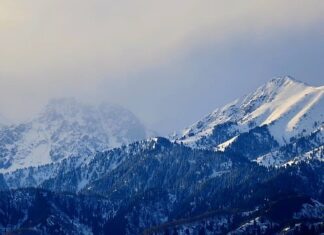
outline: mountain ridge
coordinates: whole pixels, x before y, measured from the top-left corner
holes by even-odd
[[[316,130],[320,130],[324,125],[324,114],[322,110],[324,106],[324,86],[316,87],[308,85],[289,76],[272,79],[249,94],[226,105],[213,111],[213,112],[184,130],[181,134],[175,137],[174,140],[195,148],[199,148],[214,149],[220,151],[224,151],[244,133],[247,133],[255,128],[266,126],[270,134],[277,143],[279,147],[289,144],[294,139],[309,135]]]

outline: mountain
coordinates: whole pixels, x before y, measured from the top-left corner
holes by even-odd
[[[221,108],[217,109],[213,112],[183,131],[175,140],[193,148],[212,149],[219,151],[224,151],[227,149],[236,150],[240,149],[249,158],[253,160],[291,143],[303,137],[307,138],[316,132],[323,136],[324,118],[324,86],[318,87],[314,87],[298,81],[290,77],[281,77],[273,79],[253,92]],[[321,137],[315,147],[317,148],[323,145],[323,137]],[[281,162],[279,158],[277,162]]]
[[[0,174],[0,232],[12,234],[112,234],[126,235],[133,234],[319,234],[324,233],[324,174],[323,131],[322,88],[314,88],[288,77],[274,79],[240,101],[215,112],[185,131],[183,135],[173,140],[161,137],[145,139],[111,149],[100,150],[86,154],[74,154],[46,164],[22,168]],[[93,125],[92,120],[82,125],[84,119],[77,109],[71,112],[79,118],[71,124],[59,129],[68,140],[70,135],[82,133]],[[73,106],[68,106],[63,112],[64,119],[71,120],[71,114],[67,115]],[[69,145],[61,145],[64,147],[55,149],[54,153],[62,151],[70,153]],[[293,98],[297,94],[304,94],[306,89],[309,93],[299,99]],[[54,111],[54,125],[60,120]],[[294,129],[289,127],[293,119]],[[94,137],[102,132],[94,131]],[[60,104],[53,110],[62,109]],[[75,127],[72,132],[66,127]],[[75,146],[84,146],[82,141]],[[271,123],[264,122],[272,118]]]
[[[7,126],[0,128],[0,172],[9,172],[18,169],[33,166],[37,166],[59,161],[65,158],[77,156],[79,157],[92,155],[96,152],[116,147],[136,141],[147,137],[147,132],[145,128],[135,115],[129,111],[119,106],[106,104],[102,104],[98,106],[92,106],[81,103],[71,98],[64,98],[50,101],[38,116],[27,122],[15,125]]]

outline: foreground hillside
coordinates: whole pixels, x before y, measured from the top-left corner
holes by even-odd
[[[3,214],[1,225],[5,228],[9,226],[10,230],[31,229],[37,234],[52,228],[47,224],[53,219],[58,227],[57,234],[70,234],[74,231],[91,231],[95,234],[138,234],[165,233],[165,231],[190,231],[194,234],[202,229],[210,230],[210,234],[222,234],[226,232],[237,232],[259,228],[266,233],[280,231],[290,224],[297,225],[301,223],[310,228],[320,229],[323,219],[324,183],[324,163],[315,159],[282,168],[266,168],[248,160],[242,156],[206,150],[195,150],[180,144],[172,143],[163,137],[135,143],[124,148],[116,149],[95,155],[91,161],[75,164],[75,159],[66,159],[64,164],[49,165],[45,172],[51,172],[48,177],[41,180],[33,177],[45,173],[43,168],[28,169],[5,175],[6,187],[19,188],[13,191],[3,191],[3,207],[9,201],[9,208]],[[40,208],[49,207],[42,214],[35,217],[34,211]],[[26,185],[32,186],[39,189],[20,189]],[[291,205],[279,202],[297,200]],[[287,211],[282,220],[280,210]],[[261,226],[261,221],[266,221],[267,226]],[[303,212],[304,206],[308,212]],[[23,186],[19,182],[26,182]],[[41,207],[38,203],[45,203]],[[207,226],[211,222],[213,226]]]

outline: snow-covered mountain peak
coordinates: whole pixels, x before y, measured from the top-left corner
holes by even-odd
[[[252,108],[258,104],[265,103],[271,103],[274,99],[279,97],[284,98],[294,93],[297,93],[311,87],[304,83],[300,82],[289,76],[279,77],[272,79],[268,82],[243,98],[242,104],[242,108],[244,108],[246,112],[250,112]]]
[[[286,76],[282,76],[273,78],[265,84],[268,86],[272,85],[275,86],[279,87],[284,86],[290,84],[300,84],[307,85],[307,84],[294,78],[294,77],[287,75]]]
[[[146,138],[147,130],[136,116],[131,112],[119,106],[106,104],[95,106],[84,104],[72,98],[52,99],[38,115],[28,122],[0,129],[0,148],[2,152],[0,155],[0,172],[9,171],[25,167],[42,165],[63,159],[72,156],[88,156],[93,154],[98,151],[103,151],[107,149],[116,147]]]
[[[290,138],[311,133],[315,129],[319,126],[323,125],[324,115],[323,109],[324,105],[324,91],[323,87],[314,87],[298,81],[288,76],[273,79],[268,82],[251,93],[223,107],[216,110],[185,130],[178,140],[193,147],[208,148],[215,147],[230,140],[234,137],[242,133],[247,132],[253,128],[268,125],[270,131],[275,140],[282,144],[289,142]]]

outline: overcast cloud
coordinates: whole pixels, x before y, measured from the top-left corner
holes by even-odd
[[[324,20],[324,0],[307,1],[275,0],[270,1],[256,0],[239,1],[193,0],[178,1],[126,0],[118,1],[98,0],[0,0],[0,113],[11,118],[25,118],[37,111],[51,97],[74,96],[90,102],[105,101],[121,104],[131,109],[149,126],[163,133],[184,127],[214,108],[253,89],[274,76],[290,74],[301,80],[317,85],[321,84],[323,80],[324,36],[322,31]]]

